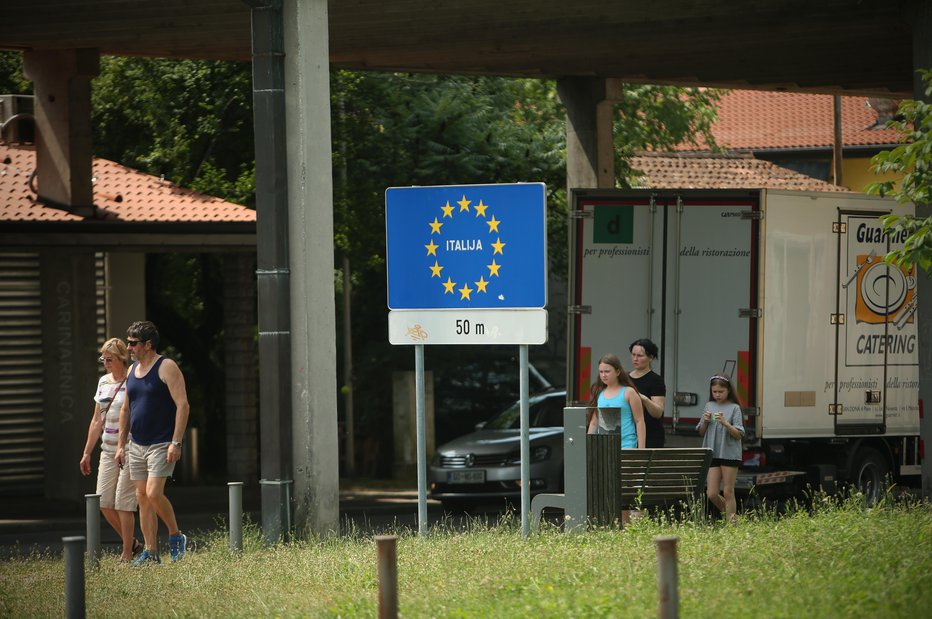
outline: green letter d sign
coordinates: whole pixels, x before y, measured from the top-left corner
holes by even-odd
[[[597,205],[594,210],[594,222],[593,243],[624,243],[629,244],[633,242],[633,205]]]

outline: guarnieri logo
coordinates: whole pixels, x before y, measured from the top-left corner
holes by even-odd
[[[857,256],[856,280],[856,299],[855,316],[857,323],[880,324],[891,321],[900,328],[904,325],[913,322],[917,303],[916,294],[916,275],[915,266],[908,271],[887,263],[873,251],[869,254]]]

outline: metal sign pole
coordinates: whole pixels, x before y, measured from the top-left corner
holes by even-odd
[[[520,453],[521,501],[521,514],[522,536],[526,539],[529,534],[530,492],[529,465],[529,408],[528,363],[528,345],[523,344],[519,346],[519,361],[520,365],[519,376],[520,408]]]
[[[415,376],[416,398],[416,439],[417,461],[418,501],[418,531],[420,536],[425,536],[427,532],[426,474],[427,458],[426,452],[425,391],[424,366],[424,344],[417,344],[415,348]]]

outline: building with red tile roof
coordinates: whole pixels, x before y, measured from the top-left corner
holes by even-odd
[[[829,95],[743,90],[735,90],[726,92],[717,105],[718,119],[712,127],[712,132],[719,147],[730,150],[759,152],[769,150],[830,149],[834,143],[833,97]],[[885,127],[885,122],[895,111],[895,101],[846,96],[841,98],[842,141],[846,147],[863,146],[874,148],[898,143],[897,132]],[[695,146],[681,145],[677,150],[693,150]]]
[[[759,188],[789,190],[835,192],[848,190],[757,158],[747,154],[686,153],[640,153],[632,158],[630,164],[635,173],[635,178],[631,179],[635,187],[659,189],[754,189]]]
[[[717,105],[718,119],[711,128],[718,147],[729,152],[748,153],[759,159],[764,159],[824,181],[832,181],[832,149],[834,141],[833,97],[829,95],[743,90],[733,90],[725,93]],[[896,131],[886,128],[885,122],[895,114],[897,101],[846,96],[841,98],[841,120],[843,152],[842,185],[860,192],[867,183],[880,180],[869,171],[869,158],[881,150],[892,148],[899,138]],[[706,145],[680,144],[678,151],[709,151]]]
[[[36,152],[33,146],[0,144],[0,222],[86,222],[161,223],[238,223],[254,226],[257,217],[254,210],[184,188],[159,178],[102,158],[93,158],[94,217],[83,217],[39,200],[34,188],[42,179],[30,178],[36,168]]]

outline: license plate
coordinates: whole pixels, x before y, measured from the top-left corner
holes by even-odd
[[[451,471],[447,472],[447,482],[451,484],[468,484],[485,483],[485,470],[469,470],[467,471]]]

